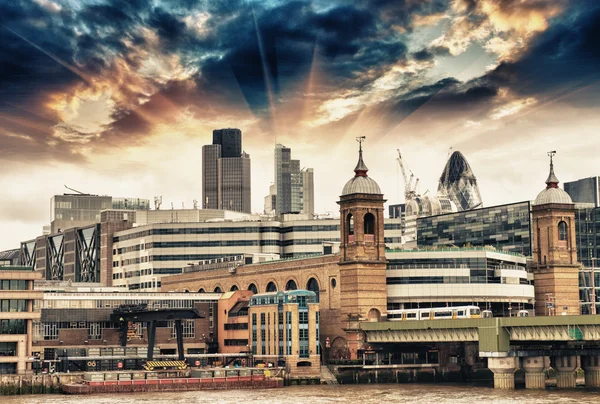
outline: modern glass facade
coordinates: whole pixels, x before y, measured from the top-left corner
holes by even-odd
[[[213,131],[213,144],[203,146],[202,179],[202,208],[207,209],[221,209],[251,213],[251,163],[250,156],[242,150],[242,135],[240,129],[221,129]]]
[[[600,207],[596,208],[576,209],[576,233],[577,255],[578,261],[586,268],[596,267],[600,266],[600,262],[595,260],[592,266],[592,258],[596,258],[600,257]]]
[[[224,158],[239,157],[242,153],[242,134],[241,130],[233,128],[228,128],[226,129],[221,129],[213,130],[213,145],[220,145],[222,151],[220,156]]]
[[[251,213],[251,161],[248,154],[244,153],[239,157],[220,158],[218,161],[219,195],[219,209],[229,210],[239,212]]]
[[[219,185],[218,168],[218,160],[221,155],[221,146],[218,144],[214,145],[206,145],[202,147],[202,205],[203,209],[219,209],[218,194]]]
[[[518,253],[530,257],[532,250],[531,203],[527,202],[516,203],[441,215],[417,218],[417,243],[420,248],[429,247],[440,247],[491,246],[500,251]]]
[[[577,209],[575,213],[576,227],[577,258],[583,267],[580,273],[580,299],[582,302],[582,314],[591,314],[590,308],[595,295],[596,307],[596,313],[600,313],[600,260],[597,259],[600,257],[600,207],[595,208],[589,208]]]
[[[443,250],[428,251],[394,250],[386,252],[388,263],[387,267],[388,309],[423,308],[468,305],[477,305],[484,309],[490,309],[500,315],[508,315],[512,304],[514,309],[529,309],[533,307],[534,293],[531,274],[527,272],[526,257],[518,254],[507,253],[481,248],[452,248]]]
[[[456,205],[459,210],[468,210],[478,208],[483,206],[476,179],[470,166],[465,157],[459,151],[455,151],[450,157],[439,180],[438,194],[443,195],[447,195]]]
[[[595,207],[600,207],[600,177],[596,176],[594,177],[586,178],[564,183],[564,189],[571,197],[574,203],[589,203],[594,204]]]
[[[275,206],[275,210],[276,214],[280,214],[294,212],[310,214],[314,214],[314,171],[310,168],[301,170],[300,161],[291,159],[291,149],[278,143],[275,147],[275,189],[276,193]]]
[[[75,227],[81,227],[100,222],[100,211],[109,209],[149,210],[149,200],[145,199],[120,197],[102,196],[82,194],[66,194],[62,195],[56,195],[51,198],[51,234],[62,232]]]

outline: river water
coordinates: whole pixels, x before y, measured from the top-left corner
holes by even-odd
[[[463,384],[386,384],[388,385],[293,386],[276,389],[254,390],[235,390],[153,393],[77,396],[55,395],[35,395],[2,397],[1,404],[73,404],[83,402],[90,404],[144,404],[165,403],[174,404],[203,403],[222,403],[229,404],[263,402],[267,404],[280,403],[305,403],[309,404],[353,402],[362,404],[377,403],[450,403],[478,404],[482,402],[507,403],[578,403],[600,403],[600,390],[594,390],[581,388],[570,390],[525,390],[507,391],[495,390],[490,387],[471,386]]]

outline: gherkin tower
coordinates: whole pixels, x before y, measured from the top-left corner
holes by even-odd
[[[438,189],[438,194],[447,195],[456,205],[459,210],[468,210],[483,207],[483,205],[476,179],[470,166],[463,154],[456,150],[450,157],[440,178]]]

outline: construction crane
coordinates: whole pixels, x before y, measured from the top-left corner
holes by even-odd
[[[413,173],[406,165],[402,157],[401,153],[399,149],[397,149],[398,154],[397,161],[402,173],[404,179],[405,199],[405,203],[419,196],[416,190],[419,182],[419,178],[415,178]],[[410,173],[410,178],[408,174],[408,173]]]

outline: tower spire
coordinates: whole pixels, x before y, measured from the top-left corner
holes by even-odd
[[[548,188],[558,188],[558,185],[559,181],[556,176],[554,172],[553,162],[553,158],[556,153],[556,151],[551,151],[547,153],[550,158],[550,170],[549,175],[546,181],[547,187]]]
[[[359,159],[357,165],[354,170],[355,174],[355,177],[363,176],[364,177],[368,176],[367,173],[368,169],[363,160],[362,155],[362,144],[365,140],[367,136],[359,136],[355,138],[359,144]]]

